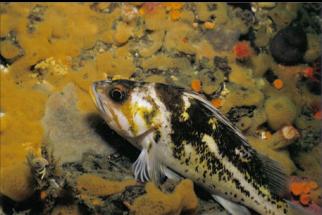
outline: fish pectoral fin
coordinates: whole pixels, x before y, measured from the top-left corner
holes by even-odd
[[[251,215],[250,211],[245,207],[241,205],[234,202],[228,200],[220,196],[216,195],[212,195],[212,197],[230,213],[230,214],[235,215]]]
[[[136,180],[138,180],[142,182],[149,181],[148,165],[147,158],[147,150],[143,149],[140,154],[136,161],[133,163],[132,168],[134,172],[134,176]]]
[[[143,182],[151,180],[156,184],[159,185],[164,177],[165,176],[164,171],[165,167],[163,165],[158,159],[158,157],[155,144],[153,140],[146,139],[145,142],[140,143],[143,147],[143,148],[138,158],[134,163],[133,165],[134,175],[136,179],[141,181]]]

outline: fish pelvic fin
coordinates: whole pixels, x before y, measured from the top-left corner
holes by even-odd
[[[245,207],[241,205],[226,199],[220,196],[216,195],[212,195],[213,199],[214,199],[224,208],[231,214],[234,215],[251,215],[250,211]]]

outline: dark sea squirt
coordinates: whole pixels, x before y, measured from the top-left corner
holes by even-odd
[[[273,57],[276,62],[281,64],[290,66],[291,65],[295,65],[303,62],[303,58],[304,54],[307,49],[307,40],[306,33],[299,27],[286,27],[278,32],[272,40],[269,48],[271,53]]]

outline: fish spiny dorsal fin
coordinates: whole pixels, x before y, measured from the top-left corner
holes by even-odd
[[[215,117],[218,120],[227,126],[236,134],[236,136],[240,138],[240,143],[247,147],[248,149],[252,150],[252,153],[256,155],[261,164],[262,169],[260,170],[265,176],[265,183],[270,191],[275,194],[279,196],[286,194],[288,187],[288,176],[278,162],[271,159],[266,156],[260,154],[253,149],[249,144],[247,140],[243,134],[217,109],[206,99],[202,96],[193,92],[186,91],[184,94],[190,98],[194,99],[209,110]],[[259,175],[260,178],[263,178],[263,175]]]
[[[189,97],[194,99],[198,101],[211,112],[213,113],[216,118],[229,127],[242,139],[244,143],[248,145],[247,141],[243,134],[233,125],[232,124],[227,118],[206,99],[202,96],[193,92],[185,92],[184,94]]]

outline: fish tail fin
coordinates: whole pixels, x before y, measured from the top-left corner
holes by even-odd
[[[288,204],[288,209],[289,209],[287,214],[290,215],[317,215],[313,213],[314,212],[309,211],[303,207],[299,205],[296,205],[291,202],[286,200],[287,206]]]

